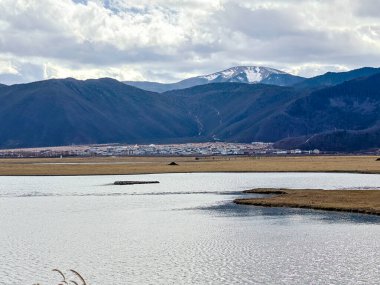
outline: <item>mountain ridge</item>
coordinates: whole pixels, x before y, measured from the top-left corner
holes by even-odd
[[[380,127],[380,91],[378,87],[380,82],[380,72],[371,76],[354,79],[335,86],[325,88],[312,92],[306,97],[297,100],[292,104],[288,106],[284,113],[276,115],[269,124],[275,124],[275,122],[280,122],[291,127],[289,138],[283,138],[275,145],[284,148],[299,148],[304,149],[308,147],[324,149],[325,150],[360,150],[369,147],[380,147],[380,140],[375,139],[379,137]]]
[[[343,82],[351,80],[362,77],[367,77],[375,74],[380,73],[380,68],[368,67],[360,68],[348,71],[342,72],[328,72],[324,74],[309,78],[295,85],[295,87],[300,88],[305,88],[326,87],[335,85],[343,83]]]
[[[252,84],[261,83],[282,86],[290,86],[303,81],[305,78],[297,76],[272,68],[259,66],[236,66],[221,71],[199,76],[188,78],[175,83],[162,83],[146,81],[124,81],[124,83],[149,91],[158,92],[164,92],[172,90],[176,90],[193,87],[194,86],[213,83],[234,82]]]
[[[81,81],[73,79],[54,79],[46,81],[9,86],[0,92],[0,99],[2,103],[0,107],[0,146],[7,148],[13,147],[65,145],[89,143],[128,142],[139,142],[144,140],[186,136],[195,134],[196,125],[183,114],[177,111],[176,105],[170,98],[129,86],[112,79],[96,79]]]
[[[146,91],[109,78],[78,80],[72,78],[48,80],[0,87],[0,147],[7,148],[102,143],[169,143],[218,140],[229,142],[250,142],[255,141],[276,142],[285,148],[304,148],[311,147],[323,150],[357,150],[367,146],[380,147],[377,133],[380,125],[380,72],[370,76],[353,79],[334,86],[314,88],[303,88],[262,84],[250,84],[235,82],[210,83],[189,88],[158,93]]]

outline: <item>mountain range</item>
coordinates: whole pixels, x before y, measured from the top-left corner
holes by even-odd
[[[342,73],[329,73],[309,79],[299,78],[270,68],[250,67],[237,67],[205,76],[195,77],[205,83],[182,89],[176,89],[159,93],[140,89],[109,78],[80,81],[72,78],[62,79],[54,79],[10,86],[0,85],[0,147],[5,148],[66,145],[75,144],[108,143],[175,143],[216,140],[232,142],[249,142],[256,141],[275,142],[275,146],[284,149],[317,149],[335,151],[354,151],[380,147],[380,69],[372,68],[364,68]]]

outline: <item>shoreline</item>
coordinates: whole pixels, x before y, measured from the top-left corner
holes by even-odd
[[[295,189],[273,188],[259,188],[243,191],[243,193],[252,194],[266,194],[271,195],[270,197],[258,198],[240,198],[233,201],[235,204],[242,205],[247,205],[267,207],[275,207],[298,208],[318,210],[328,211],[345,212],[365,214],[380,216],[380,190],[333,190],[311,189]]]
[[[217,170],[213,171],[188,171],[180,172],[182,171],[170,172],[171,171],[165,172],[149,172],[119,173],[115,174],[111,173],[98,173],[100,174],[95,173],[83,174],[82,173],[76,174],[1,174],[0,172],[0,177],[59,177],[57,176],[67,177],[74,176],[72,177],[81,176],[114,176],[137,175],[141,175],[164,174],[183,174],[202,173],[209,174],[216,173],[280,173],[322,173],[355,174],[378,175],[379,176],[380,172],[375,172],[353,171],[285,171],[287,170],[281,171],[270,171],[272,170],[264,171],[220,171]]]

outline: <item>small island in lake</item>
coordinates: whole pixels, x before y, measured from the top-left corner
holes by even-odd
[[[116,181],[115,180],[114,185],[127,185],[144,184],[156,184],[160,182],[158,181]]]
[[[380,190],[335,190],[293,189],[259,188],[257,189],[247,190],[243,193],[260,194],[270,194],[270,197],[262,198],[245,198],[233,200],[236,204],[253,205],[258,206],[275,207],[305,208],[332,211],[342,211],[376,215],[380,215]]]

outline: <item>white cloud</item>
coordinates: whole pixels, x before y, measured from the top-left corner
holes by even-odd
[[[0,74],[10,74],[17,75],[18,73],[18,71],[14,65],[13,65],[11,60],[0,59]]]
[[[295,72],[301,75],[310,76],[329,70],[343,70],[368,65],[377,65],[380,60],[380,16],[373,11],[373,0],[357,1],[353,0],[311,1],[286,0],[282,1],[258,0],[249,1],[215,0],[158,0],[154,1],[148,0],[0,0],[0,81],[11,83],[58,77],[92,78],[109,76],[122,80],[141,80],[174,81],[188,75],[205,74],[238,64],[260,64]]]
[[[291,67],[293,68],[288,68],[284,67],[283,70],[289,73],[296,75],[301,75],[307,77],[311,77],[316,75],[317,74],[323,74],[327,72],[344,72],[349,70],[346,66],[338,65],[324,65],[316,63],[307,63],[309,64],[304,64],[296,66]]]
[[[106,69],[96,68],[87,68],[83,69],[70,67],[72,68],[66,67],[49,62],[44,64],[44,78],[62,78],[73,77],[78,79],[82,79],[107,77],[114,78],[121,81],[125,81],[131,78],[135,78],[137,80],[142,80],[144,79],[141,73],[127,66],[120,66],[116,68],[111,67]]]

